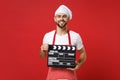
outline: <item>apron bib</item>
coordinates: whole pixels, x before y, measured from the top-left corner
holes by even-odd
[[[68,70],[65,68],[61,68],[49,67],[47,78],[46,80],[77,80],[76,73],[75,71]],[[68,34],[68,40],[69,44],[67,45],[71,45],[70,32],[69,30],[67,34]],[[55,31],[53,39],[53,44],[52,42],[53,46],[55,43],[56,35],[56,31]]]

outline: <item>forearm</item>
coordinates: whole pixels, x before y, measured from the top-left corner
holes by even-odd
[[[82,53],[81,53],[80,57],[77,63],[77,66],[80,67],[85,63],[86,59],[86,53],[84,52]]]

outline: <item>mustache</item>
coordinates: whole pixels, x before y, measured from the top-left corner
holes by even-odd
[[[60,20],[57,22],[62,22],[60,21],[65,22],[64,20]]]

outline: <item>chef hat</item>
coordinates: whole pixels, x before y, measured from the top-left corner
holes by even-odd
[[[56,11],[55,10],[55,15],[61,13],[65,13],[70,19],[71,21],[72,17],[72,12],[68,7],[64,5],[60,5]]]

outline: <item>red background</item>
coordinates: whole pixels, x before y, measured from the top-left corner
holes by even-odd
[[[60,0],[3,0],[1,1],[0,2],[0,80],[45,80],[45,79],[47,72],[46,60],[39,57],[39,49],[42,42],[42,39],[45,33],[53,29],[55,29],[55,24],[53,19],[54,13],[57,8],[60,4],[64,4],[66,5],[72,10],[73,14],[73,18],[68,25],[69,25],[69,28],[81,34],[86,50],[87,54],[87,60],[84,66],[81,67],[77,72],[78,80],[120,80],[120,50],[119,52],[120,44],[120,35],[119,37],[120,31],[120,14],[119,1],[113,0]]]

